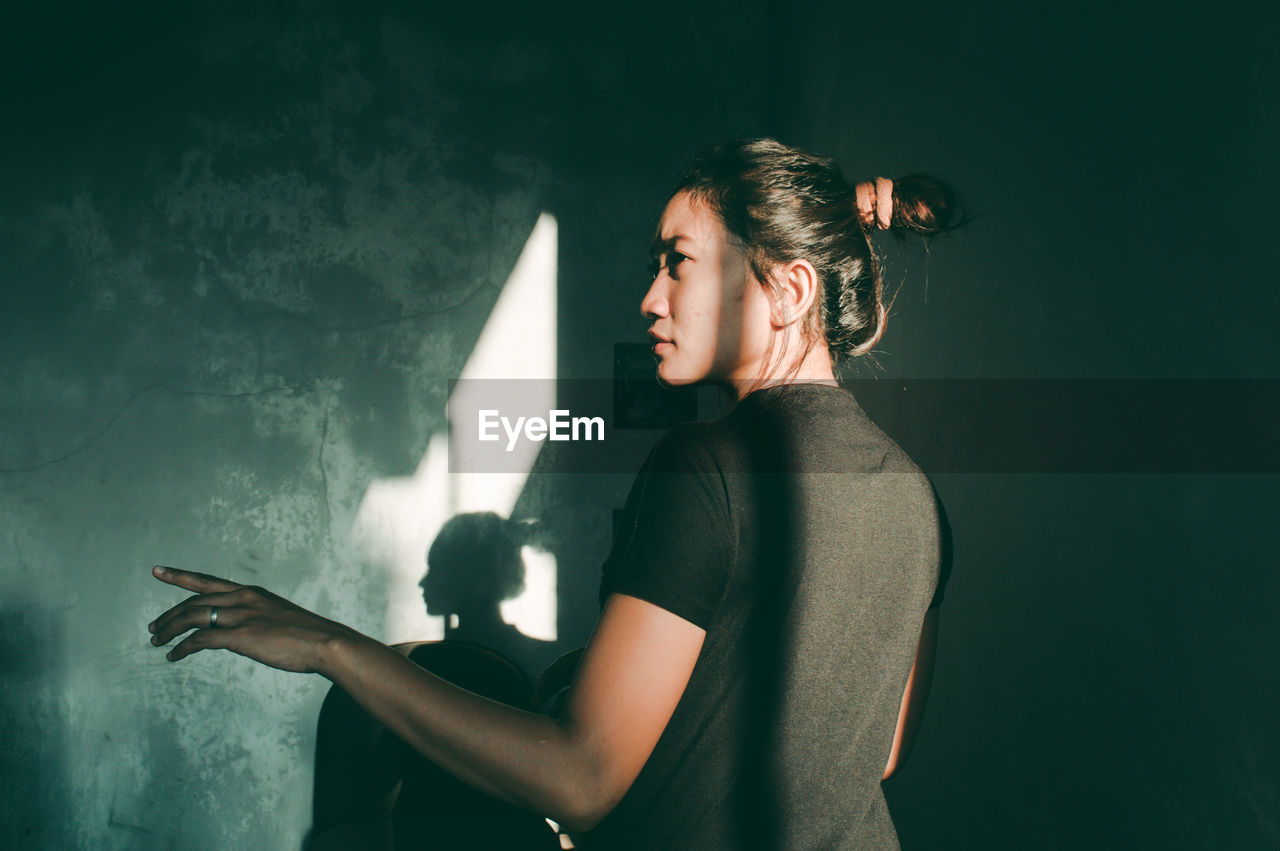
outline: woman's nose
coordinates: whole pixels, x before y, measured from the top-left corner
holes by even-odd
[[[665,270],[662,270],[654,280],[646,295],[642,300],[640,307],[643,316],[651,321],[666,315],[669,309],[666,291],[668,277]]]

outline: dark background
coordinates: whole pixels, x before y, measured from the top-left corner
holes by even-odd
[[[930,170],[954,182],[982,214],[958,236],[923,247],[884,243],[891,285],[904,280],[881,354],[853,374],[878,379],[1277,379],[1280,15],[1270,3],[1141,8],[665,1],[620,9],[599,4],[220,3],[34,6],[6,11],[0,66],[4,91],[0,173],[0,845],[37,848],[297,847],[308,829],[315,714],[326,683],[208,654],[172,669],[145,642],[144,623],[178,597],[149,578],[147,567],[161,561],[257,582],[389,641],[431,636],[396,634],[387,601],[417,577],[396,574],[359,518],[374,485],[409,481],[444,422],[444,402],[540,213],[558,222],[558,375],[607,379],[616,342],[642,342],[647,239],[683,158],[706,142],[761,133],[837,158],[855,179]],[[915,754],[886,790],[904,847],[1256,847],[1280,844],[1272,474],[1178,471],[1162,473],[945,473],[934,476],[955,530],[956,565],[942,615],[936,682]],[[593,622],[597,572],[628,477],[531,477],[513,513],[539,521],[557,566],[556,648],[581,644]],[[1237,424],[1225,417],[1201,443],[1231,445]]]

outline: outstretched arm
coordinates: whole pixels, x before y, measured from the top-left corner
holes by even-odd
[[[421,669],[387,646],[263,590],[185,571],[157,567],[157,578],[199,593],[160,616],[151,626],[154,644],[164,644],[188,630],[196,629],[168,654],[173,661],[204,649],[227,649],[284,670],[320,673],[348,692],[365,710],[431,760],[477,788],[552,818],[572,830],[587,830],[612,810],[643,767],[683,693],[706,635],[701,628],[645,600],[618,594],[609,597],[577,671],[564,718],[557,719],[519,710],[467,692]],[[219,606],[217,627],[209,627],[210,607]]]

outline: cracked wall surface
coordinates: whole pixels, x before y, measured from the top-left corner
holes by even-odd
[[[666,188],[682,156],[708,138],[759,131],[761,78],[731,53],[759,29],[751,7],[697,66],[707,72],[692,92],[719,104],[655,143],[648,110],[679,69],[640,64],[659,28],[652,20],[599,41],[602,22],[512,7],[509,17],[386,5],[216,3],[193,9],[78,10],[68,19],[32,8],[13,18],[5,77],[22,83],[10,119],[0,198],[0,271],[6,307],[0,321],[0,633],[7,664],[0,755],[0,846],[41,848],[299,847],[310,824],[314,722],[327,682],[269,670],[229,654],[205,654],[174,666],[146,642],[145,623],[184,595],[148,576],[158,562],[254,582],[377,637],[383,637],[388,577],[353,531],[357,510],[373,482],[411,475],[444,422],[449,379],[457,378],[539,214],[561,220],[562,372],[608,377],[614,340],[643,340],[644,252]],[[560,638],[545,661],[583,641],[594,617],[597,576],[626,477],[529,485],[518,512],[541,523],[560,563]]]

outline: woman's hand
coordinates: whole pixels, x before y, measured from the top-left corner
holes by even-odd
[[[226,649],[278,669],[303,673],[325,673],[319,668],[324,645],[335,638],[358,635],[354,630],[319,616],[259,587],[246,586],[208,575],[156,565],[152,572],[160,580],[198,593],[160,615],[148,627],[153,634],[152,643],[159,646],[190,630],[195,630],[169,651],[166,658],[175,661],[205,649]]]

